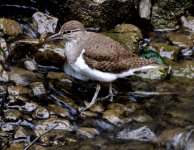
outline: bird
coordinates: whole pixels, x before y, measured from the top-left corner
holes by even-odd
[[[126,49],[121,44],[109,37],[99,33],[87,31],[83,24],[79,21],[75,20],[71,20],[63,24],[59,32],[46,38],[46,41],[64,40],[65,47],[64,52],[67,58],[67,62],[64,66],[64,71],[71,76],[84,81],[91,80],[97,81],[96,90],[93,97],[91,101],[82,111],[86,110],[95,104],[99,93],[101,88],[100,83],[102,82],[109,83],[109,95],[106,97],[110,97],[111,102],[114,96],[112,88],[112,82],[119,78],[123,78],[132,75],[137,71],[154,68],[158,68],[160,65],[156,64],[152,59],[148,59],[141,57]]]

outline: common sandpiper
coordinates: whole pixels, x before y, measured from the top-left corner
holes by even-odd
[[[106,36],[99,33],[92,32],[88,32],[84,27],[82,23],[74,20],[64,23],[59,32],[47,38],[47,41],[60,40],[64,40],[65,47],[64,52],[67,58],[68,63],[64,65],[64,71],[68,74],[72,76],[81,80],[89,80],[99,81],[97,84],[95,93],[91,101],[82,111],[87,109],[92,106],[96,102],[98,94],[100,90],[100,82],[105,82],[109,83],[109,96],[111,101],[113,100],[112,83],[115,80],[119,78],[123,78],[127,76],[134,75],[134,72],[146,69],[156,68],[160,67],[152,60],[140,57],[126,49],[119,43],[109,37]]]

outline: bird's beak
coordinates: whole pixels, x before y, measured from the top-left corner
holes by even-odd
[[[65,36],[64,35],[60,33],[56,33],[56,34],[50,36],[46,38],[46,41],[52,41],[57,40],[61,40],[65,39]]]

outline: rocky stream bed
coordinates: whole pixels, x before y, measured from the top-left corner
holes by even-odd
[[[189,8],[191,2],[182,0],[178,2],[174,0],[161,2],[160,0],[151,5],[150,1],[142,0],[141,3],[135,1],[134,6],[138,5],[142,9],[139,9],[140,15],[144,20],[145,26],[129,20],[125,18],[129,11],[119,12],[115,16],[112,14],[110,19],[107,19],[107,12],[117,13],[114,11],[105,11],[105,8],[119,7],[125,10],[130,7],[133,11],[131,4],[125,5],[128,1],[110,3],[108,0],[100,1],[92,1],[82,0],[76,3],[70,0],[63,2],[64,8],[70,12],[77,9],[81,2],[84,2],[82,9],[76,11],[68,15],[65,19],[61,20],[61,16],[66,11],[62,11],[57,0],[49,0],[48,2],[53,4],[54,9],[58,5],[59,10],[51,10],[51,4],[47,6],[48,11],[43,12],[42,1],[30,1],[29,3],[13,1],[1,2],[0,37],[0,149],[5,150],[51,150],[55,149],[60,150],[68,149],[91,150],[99,149],[104,150],[184,150],[194,150],[194,45],[194,16]],[[113,103],[106,99],[102,98],[108,94],[108,85],[103,83],[99,98],[96,104],[86,111],[80,113],[79,108],[85,106],[91,99],[95,90],[95,82],[92,81],[84,82],[67,75],[63,70],[63,66],[66,62],[66,58],[63,51],[64,47],[61,41],[55,42],[46,42],[45,37],[58,31],[62,23],[71,19],[78,19],[84,23],[90,32],[100,32],[114,39],[131,51],[143,57],[153,58],[158,62],[164,64],[169,67],[162,70],[151,70],[138,72],[136,76],[132,76],[118,80],[113,83],[113,87],[117,93]],[[176,3],[176,8],[183,8],[178,10],[173,7],[171,15],[162,16],[163,12],[161,8],[169,10],[166,6],[170,3],[169,7]],[[9,9],[17,10],[18,14],[6,14],[6,8]],[[147,14],[151,6],[153,15]],[[26,15],[21,13],[25,8],[27,12]],[[102,14],[101,21],[94,19],[99,19]],[[165,22],[172,20],[171,24]],[[59,15],[59,11],[64,12]],[[35,7],[37,3],[39,7]],[[90,10],[94,10],[92,14]]]

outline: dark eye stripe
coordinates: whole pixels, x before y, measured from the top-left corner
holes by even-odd
[[[65,31],[66,34],[69,33],[73,32],[69,30],[70,31]]]

